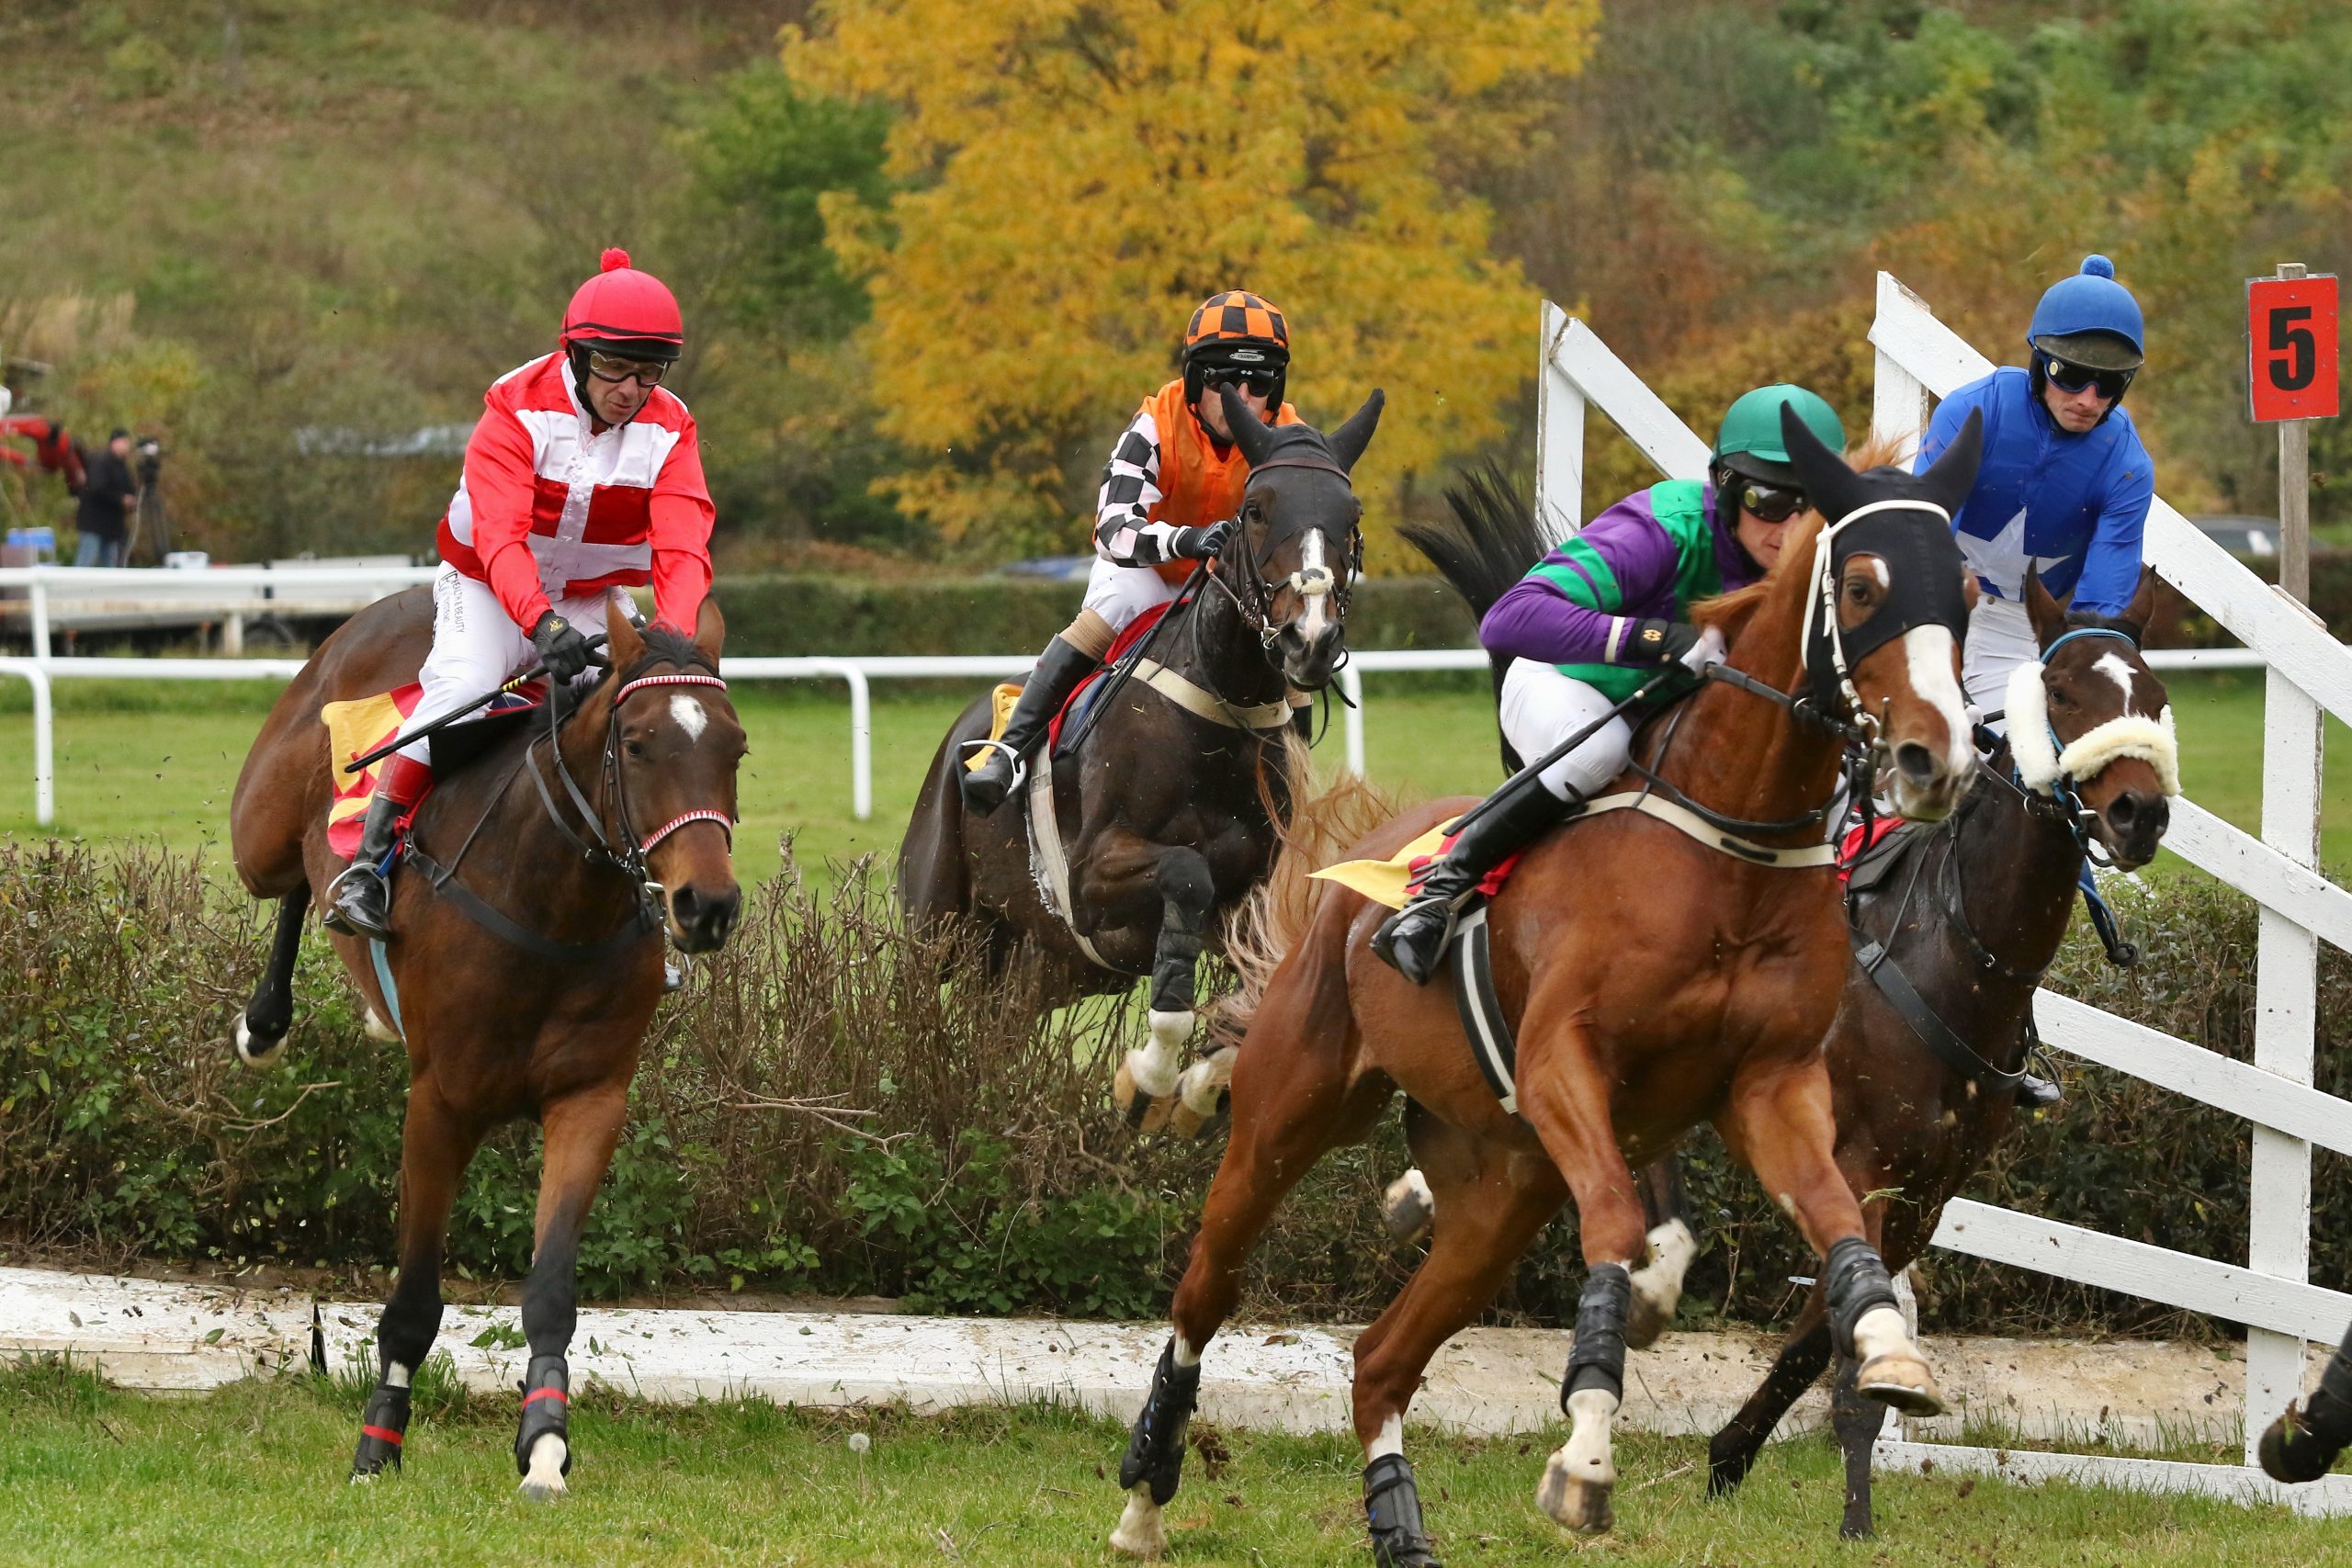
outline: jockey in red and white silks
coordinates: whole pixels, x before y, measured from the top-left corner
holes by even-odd
[[[707,543],[715,514],[705,480],[695,423],[683,401],[659,383],[683,347],[682,317],[670,289],[614,249],[571,300],[557,351],[509,372],[492,386],[467,450],[461,479],[439,527],[433,645],[419,675],[423,694],[400,733],[409,736],[538,660],[557,681],[580,681],[591,674],[587,637],[603,627],[613,592],[651,582],[658,621],[690,634],[712,578]],[[427,738],[407,743],[384,768],[354,863],[331,889],[329,925],[379,939],[388,934],[381,863],[391,849],[396,823],[431,782]]]

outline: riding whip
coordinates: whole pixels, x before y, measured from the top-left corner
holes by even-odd
[[[345,764],[344,772],[356,773],[401,747],[425,738],[493,701],[546,674],[546,666],[539,662],[495,688],[440,716],[410,735],[397,736]],[[598,634],[586,639],[592,650],[603,647],[608,640],[605,634]]]

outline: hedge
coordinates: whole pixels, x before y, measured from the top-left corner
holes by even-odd
[[[1111,1066],[1141,1025],[1135,1004],[1092,1004],[1037,1021],[1034,976],[980,985],[968,954],[909,937],[861,869],[820,899],[787,872],[757,892],[738,936],[660,1011],[634,1095],[634,1115],[581,1252],[591,1294],[733,1286],[892,1296],[924,1310],[1152,1317],[1163,1313],[1219,1147],[1127,1135],[1106,1100]],[[138,850],[104,860],[84,846],[0,841],[0,1249],[22,1256],[369,1268],[390,1265],[405,1058],[368,1038],[329,948],[313,929],[300,953],[298,1021],[284,1069],[254,1076],[232,1065],[226,1030],[254,980],[266,941],[263,912],[191,861]],[[2221,1259],[2244,1258],[2249,1149],[2247,1125],[2108,1071],[2069,1062],[2065,1105],[2014,1135],[1968,1190],[1975,1197]],[[2069,944],[2058,987],[2233,1056],[2246,1055],[2252,1033],[2254,909],[2228,890],[2181,878],[2127,907],[2146,960],[2133,972],[2109,971],[2089,942]],[[1379,1190],[1408,1163],[1394,1116],[1368,1145],[1329,1156],[1283,1208],[1253,1268],[1248,1311],[1364,1321],[1390,1298],[1415,1258],[1387,1246],[1376,1217]],[[1789,1225],[1704,1135],[1694,1143],[1690,1184],[1702,1240],[1685,1321],[1769,1320],[1790,1310],[1813,1266]],[[2019,1332],[2175,1330],[2178,1314],[2030,1274],[1939,1255],[1932,1264],[1927,1320],[1941,1329]],[[537,1140],[526,1128],[498,1134],[476,1159],[449,1239],[453,1272],[518,1278],[527,1263]],[[1582,1276],[1566,1218],[1533,1247],[1498,1309],[1503,1320],[1568,1325]],[[2352,1276],[2352,1190],[2342,1159],[2315,1160],[2313,1278],[2340,1287]],[[2339,1095],[2352,1088],[2352,967],[2329,949],[2322,958],[2320,1083]]]

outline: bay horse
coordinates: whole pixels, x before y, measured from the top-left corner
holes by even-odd
[[[1894,1271],[1924,1253],[1947,1203],[1976,1171],[2017,1116],[2015,1089],[2030,1048],[2032,998],[2067,930],[2091,837],[2120,869],[2133,870],[2153,859],[2179,785],[2166,694],[2137,648],[2155,604],[2151,570],[2120,619],[2070,618],[2031,575],[2024,597],[2043,658],[2012,680],[2007,716],[2018,760],[2002,749],[1954,816],[1938,827],[1908,826],[1857,866],[1850,902],[1855,952],[1826,1048],[1834,1092],[1838,1165],[1861,1205],[1867,1236]],[[1835,1350],[1824,1290],[1816,1280],[1762,1384],[1710,1443],[1710,1495],[1726,1495],[1743,1482],[1780,1419],[1830,1363]],[[1838,1353],[1831,1417],[1845,1460],[1844,1537],[1871,1534],[1871,1461],[1885,1406],[1857,1390],[1852,1358]]]
[[[644,1034],[664,989],[663,932],[685,953],[713,952],[727,941],[741,902],[729,855],[744,735],[717,672],[725,627],[716,604],[705,600],[692,640],[658,625],[640,631],[616,601],[608,617],[609,671],[580,694],[568,717],[522,721],[460,772],[445,772],[417,809],[390,900],[396,936],[379,947],[348,934],[331,937],[378,1030],[389,1023],[404,1039],[411,1068],[400,1178],[398,1280],[379,1322],[379,1382],[367,1403],[351,1472],[356,1481],[401,1466],[413,1378],[439,1330],[443,1239],[464,1171],[483,1136],[503,1122],[533,1117],[544,1129],[543,1168],[521,1317],[530,1353],[514,1454],[526,1497],[560,1495],[570,1463],[567,1352],[576,1322],[575,1258],[585,1214],[615,1150]],[[291,1021],[291,975],[306,907],[344,867],[325,836],[334,767],[321,705],[386,692],[415,678],[431,641],[430,591],[416,587],[364,609],[324,642],[275,705],[245,761],[230,810],[234,866],[249,893],[279,903],[267,969],[235,1026],[239,1055],[254,1066],[275,1057]]]
[[[1078,747],[1032,762],[1050,769],[1052,821],[1070,826],[1040,842],[1025,789],[986,816],[966,811],[956,773],[990,729],[991,699],[976,700],[949,728],[926,775],[899,859],[899,897],[913,923],[976,922],[997,966],[1025,939],[1046,955],[1050,1006],[1126,990],[1149,975],[1148,1045],[1128,1053],[1117,1073],[1114,1095],[1133,1125],[1195,1133],[1221,1101],[1232,1055],[1228,1046],[1186,1069],[1183,1050],[1193,1030],[1197,958],[1221,941],[1221,920],[1271,867],[1294,792],[1287,691],[1320,692],[1344,658],[1345,610],[1361,565],[1363,509],[1348,477],[1374,434],[1385,399],[1379,390],[1329,436],[1304,423],[1269,427],[1228,388],[1223,395],[1230,429],[1250,467],[1245,497],[1226,546],[1167,611],[1144,649],[1160,671],[1119,683],[1110,666],[1079,700],[1097,702]],[[1065,861],[1062,889],[1048,866]]]
[[[1400,1089],[1408,1098],[1407,1134],[1445,1219],[1405,1291],[1355,1342],[1354,1412],[1375,1562],[1417,1568],[1434,1562],[1402,1436],[1402,1419],[1431,1354],[1487,1306],[1533,1235],[1573,1197],[1588,1269],[1562,1398],[1574,1428],[1546,1465],[1537,1504],[1568,1529],[1599,1533],[1612,1524],[1610,1425],[1621,1401],[1628,1276],[1645,1233],[1629,1159],[1647,1163],[1701,1121],[1713,1121],[1827,1261],[1837,1339],[1863,1361],[1862,1387],[1914,1413],[1942,1407],[1835,1158],[1830,1082],[1820,1053],[1848,956],[1834,872],[1816,852],[1849,725],[1893,764],[1894,794],[1907,816],[1949,816],[1976,770],[1958,682],[1963,572],[1948,516],[1973,482],[1982,434],[1974,418],[1928,475],[1881,468],[1859,475],[1785,416],[1784,436],[1815,503],[1767,578],[1696,613],[1726,634],[1735,682],[1710,682],[1639,741],[1653,790],[1710,824],[1691,830],[1637,809],[1586,818],[1532,845],[1486,912],[1496,992],[1517,1043],[1514,1115],[1487,1085],[1445,986],[1414,987],[1368,951],[1386,907],[1334,884],[1312,902],[1304,931],[1273,927],[1234,947],[1245,977],[1262,976],[1231,1077],[1232,1128],[1172,1309],[1173,1325],[1119,1472],[1127,1501],[1111,1544],[1137,1556],[1165,1552],[1164,1506],[1176,1494],[1204,1348],[1236,1306],[1247,1258],[1284,1194],[1331,1148],[1363,1136]],[[1389,858],[1472,803],[1454,799],[1410,811],[1357,846],[1358,856]],[[1742,835],[1743,853],[1693,833]]]

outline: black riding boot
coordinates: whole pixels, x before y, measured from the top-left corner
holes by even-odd
[[[397,820],[407,806],[380,792],[371,799],[363,825],[362,838],[350,867],[332,884],[323,922],[330,930],[377,940],[390,939],[389,890],[379,867],[394,843]]]
[[[1044,736],[1051,721],[1080,682],[1100,664],[1057,636],[1049,642],[1025,682],[1001,738],[987,745],[986,759],[979,768],[962,771],[959,782],[965,808],[982,815],[995,811],[1012,789],[1016,777],[1016,759],[1024,758]]]
[[[1582,796],[1562,800],[1544,786],[1539,774],[1530,770],[1514,776],[1476,809],[1449,850],[1427,873],[1402,909],[1384,923],[1372,941],[1373,951],[1415,984],[1426,984],[1438,968],[1455,915],[1491,869],[1548,829],[1582,811]]]

